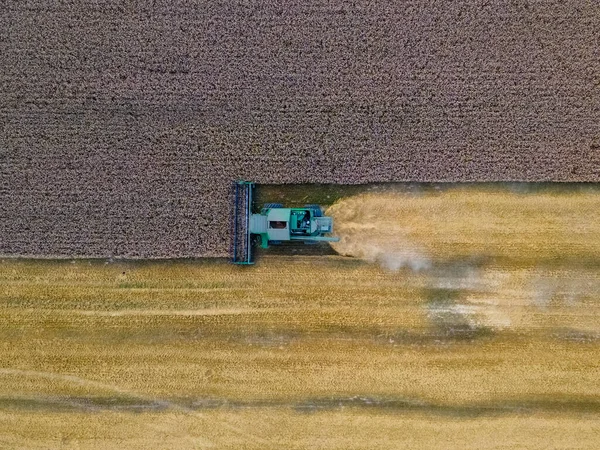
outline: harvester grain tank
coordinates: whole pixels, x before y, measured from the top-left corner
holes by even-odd
[[[252,213],[254,183],[245,181],[237,181],[234,186],[234,194],[235,200],[234,213],[233,262],[237,264],[253,264],[253,242],[258,240],[262,248],[288,241],[310,243],[323,242],[338,242],[339,238],[331,236],[326,236],[333,232],[333,219],[323,215],[320,205],[307,205],[297,208],[288,208],[280,204],[270,203],[263,206],[259,213]]]

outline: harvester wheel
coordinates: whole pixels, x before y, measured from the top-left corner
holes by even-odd
[[[314,210],[314,217],[321,217],[322,215],[322,213],[320,205],[314,204],[307,204],[309,205],[304,205],[305,208]]]

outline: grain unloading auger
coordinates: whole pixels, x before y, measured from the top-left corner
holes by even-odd
[[[279,244],[285,241],[292,241],[308,243],[314,243],[322,241],[331,242],[338,242],[339,238],[325,235],[333,233],[333,219],[323,215],[320,205],[306,205],[300,208],[286,208],[279,204],[272,203],[264,205],[259,213],[252,213],[254,183],[245,181],[236,181],[234,187],[233,263],[240,264],[253,264],[253,243],[259,240],[261,248],[267,248],[271,245]]]

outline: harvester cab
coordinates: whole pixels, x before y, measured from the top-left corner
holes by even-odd
[[[235,190],[233,251],[233,262],[237,264],[253,264],[253,242],[259,240],[261,248],[267,248],[271,245],[276,245],[286,241],[292,241],[308,243],[325,242],[338,242],[339,238],[325,235],[333,233],[333,219],[323,215],[320,205],[307,205],[297,208],[287,208],[280,204],[272,203],[264,205],[259,213],[252,213],[254,183],[245,181],[237,181],[234,186]]]

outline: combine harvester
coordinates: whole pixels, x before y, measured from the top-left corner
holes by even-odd
[[[236,264],[254,264],[253,249],[254,242],[260,241],[260,246],[266,249],[271,245],[280,244],[285,241],[291,241],[308,243],[327,242],[338,242],[339,238],[324,235],[333,232],[333,219],[322,215],[322,211],[320,205],[306,205],[300,208],[286,208],[279,204],[270,203],[264,205],[259,213],[252,213],[254,183],[245,181],[237,181],[234,186],[235,192],[233,235],[233,257],[232,262]]]

